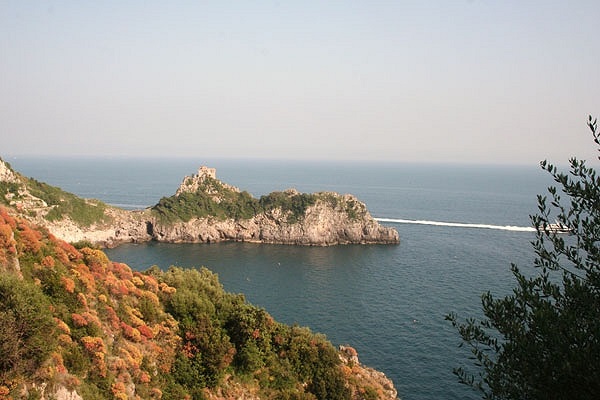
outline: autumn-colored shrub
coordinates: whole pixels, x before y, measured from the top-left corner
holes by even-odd
[[[243,296],[225,292],[216,275],[205,268],[186,270],[174,267],[166,271],[154,267],[145,272],[134,272],[125,264],[111,262],[101,250],[88,247],[77,249],[44,232],[33,229],[28,223],[13,218],[0,208],[0,255],[18,255],[24,279],[0,272],[0,390],[7,387],[9,396],[14,387],[6,382],[25,382],[33,376],[55,382],[72,382],[68,385],[86,399],[127,398],[205,398],[211,393],[218,393],[226,375],[228,380],[256,382],[259,398],[334,399],[347,398],[348,367],[341,366],[335,348],[322,336],[313,334],[309,329],[279,324],[264,310],[247,303]],[[362,395],[367,397],[373,394],[364,389]]]
[[[124,322],[121,322],[120,326],[124,337],[135,342],[139,342],[141,339],[141,335],[139,330],[135,328]]]
[[[154,333],[152,331],[149,327],[145,325],[140,325],[142,326],[138,326],[137,328],[141,335],[148,339],[152,339],[154,337]]]
[[[74,326],[79,327],[87,326],[88,322],[82,315],[75,313],[74,312],[71,316]]]
[[[9,224],[5,223],[0,223],[0,264],[5,263],[9,255],[15,255],[17,251],[16,246],[16,242],[14,236],[13,228]]]
[[[95,371],[100,377],[106,377],[107,371],[107,367],[105,362],[106,352],[106,348],[103,339],[99,337],[95,337],[85,336],[80,339],[81,343],[88,354],[91,358]]]
[[[63,276],[60,278],[65,290],[69,293],[74,293],[75,287],[75,282],[70,278],[66,276]]]
[[[53,257],[51,256],[47,256],[42,259],[41,264],[46,267],[50,267],[50,268],[54,267],[55,263],[55,261]]]
[[[38,254],[42,246],[42,242],[40,240],[42,236],[41,232],[31,229],[29,225],[25,223],[21,223],[18,225],[19,247],[20,247],[19,251],[25,253]]]

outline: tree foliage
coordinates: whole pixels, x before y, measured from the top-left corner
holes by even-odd
[[[484,320],[468,319],[462,324],[453,313],[447,317],[458,330],[463,340],[472,350],[475,372],[461,368],[454,369],[459,381],[477,388],[486,399],[596,399],[600,391],[600,176],[582,160],[571,158],[569,173],[560,172],[557,167],[543,160],[541,167],[551,175],[559,187],[548,187],[548,196],[538,195],[538,214],[531,217],[537,232],[532,244],[535,254],[536,275],[528,277],[513,263],[511,270],[517,282],[512,294],[502,298],[495,298],[488,292],[482,296]],[[588,123],[596,145],[600,146],[600,133],[597,128],[597,121],[590,116]]]

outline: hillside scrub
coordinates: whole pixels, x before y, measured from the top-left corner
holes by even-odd
[[[132,271],[127,265],[111,261],[101,250],[87,247],[77,248],[56,238],[48,232],[37,230],[24,221],[10,216],[5,209],[0,209],[0,230],[7,239],[1,241],[3,254],[18,256],[20,271],[12,272],[0,262],[0,398],[38,398],[45,384],[46,397],[58,388],[77,391],[84,399],[200,399],[216,396],[251,394],[260,398],[306,399],[349,399],[352,393],[372,393],[373,386],[351,379],[351,369],[343,367],[336,350],[324,336],[312,333],[308,328],[284,325],[275,321],[265,310],[247,303],[242,295],[225,292],[216,275],[205,268],[187,269],[172,267],[164,272],[155,266],[144,272]]]
[[[52,207],[45,218],[50,221],[56,221],[68,217],[76,223],[86,227],[96,223],[106,222],[105,212],[106,206],[103,202],[96,200],[87,200],[70,193],[66,192],[61,189],[30,178],[28,181],[27,187],[32,195],[45,201],[48,205]]]

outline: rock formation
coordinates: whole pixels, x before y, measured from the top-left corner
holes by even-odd
[[[9,164],[0,159],[0,182],[2,182],[13,183],[18,181],[18,177],[17,176],[12,169]]]
[[[347,369],[347,374],[352,376],[359,381],[368,383],[373,392],[371,395],[378,399],[394,400],[398,399],[398,394],[392,381],[382,372],[366,366],[362,365],[359,360],[357,351],[353,347],[340,345],[339,348],[339,355],[340,359]],[[362,399],[366,398],[365,393],[352,393],[352,399]]]
[[[399,236],[395,229],[381,225],[371,217],[364,204],[352,195],[325,192],[308,195],[299,193],[293,189],[273,193],[258,200],[253,198],[249,194],[216,179],[216,169],[203,166],[195,175],[185,177],[174,195],[149,209],[136,211],[129,211],[105,205],[103,219],[85,226],[66,216],[59,219],[48,220],[47,214],[56,205],[48,204],[42,199],[35,197],[28,189],[28,180],[13,171],[0,159],[0,182],[18,184],[18,194],[6,187],[0,202],[6,204],[26,218],[50,230],[54,235],[68,242],[88,241],[98,245],[112,247],[121,243],[154,241],[180,243],[208,243],[231,241],[280,244],[325,246],[343,244],[399,244]],[[248,206],[252,212],[232,216],[229,210],[237,210]],[[196,214],[182,216],[179,209],[197,209]],[[198,204],[210,203],[214,208],[202,209]],[[90,201],[90,206],[98,205]]]

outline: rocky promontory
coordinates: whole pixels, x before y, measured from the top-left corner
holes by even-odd
[[[144,210],[129,211],[110,206],[96,200],[86,200],[18,174],[6,163],[0,160],[0,201],[20,215],[47,229],[59,238],[69,242],[88,241],[98,245],[111,247],[122,243],[154,241],[178,243],[211,243],[227,241],[280,244],[325,246],[344,244],[399,244],[399,235],[395,229],[383,226],[373,219],[365,205],[352,195],[327,192],[308,194],[291,189],[280,192],[274,192],[256,199],[246,192],[218,180],[215,168],[201,167],[196,174],[185,177],[174,195],[162,199],[154,206]]]

